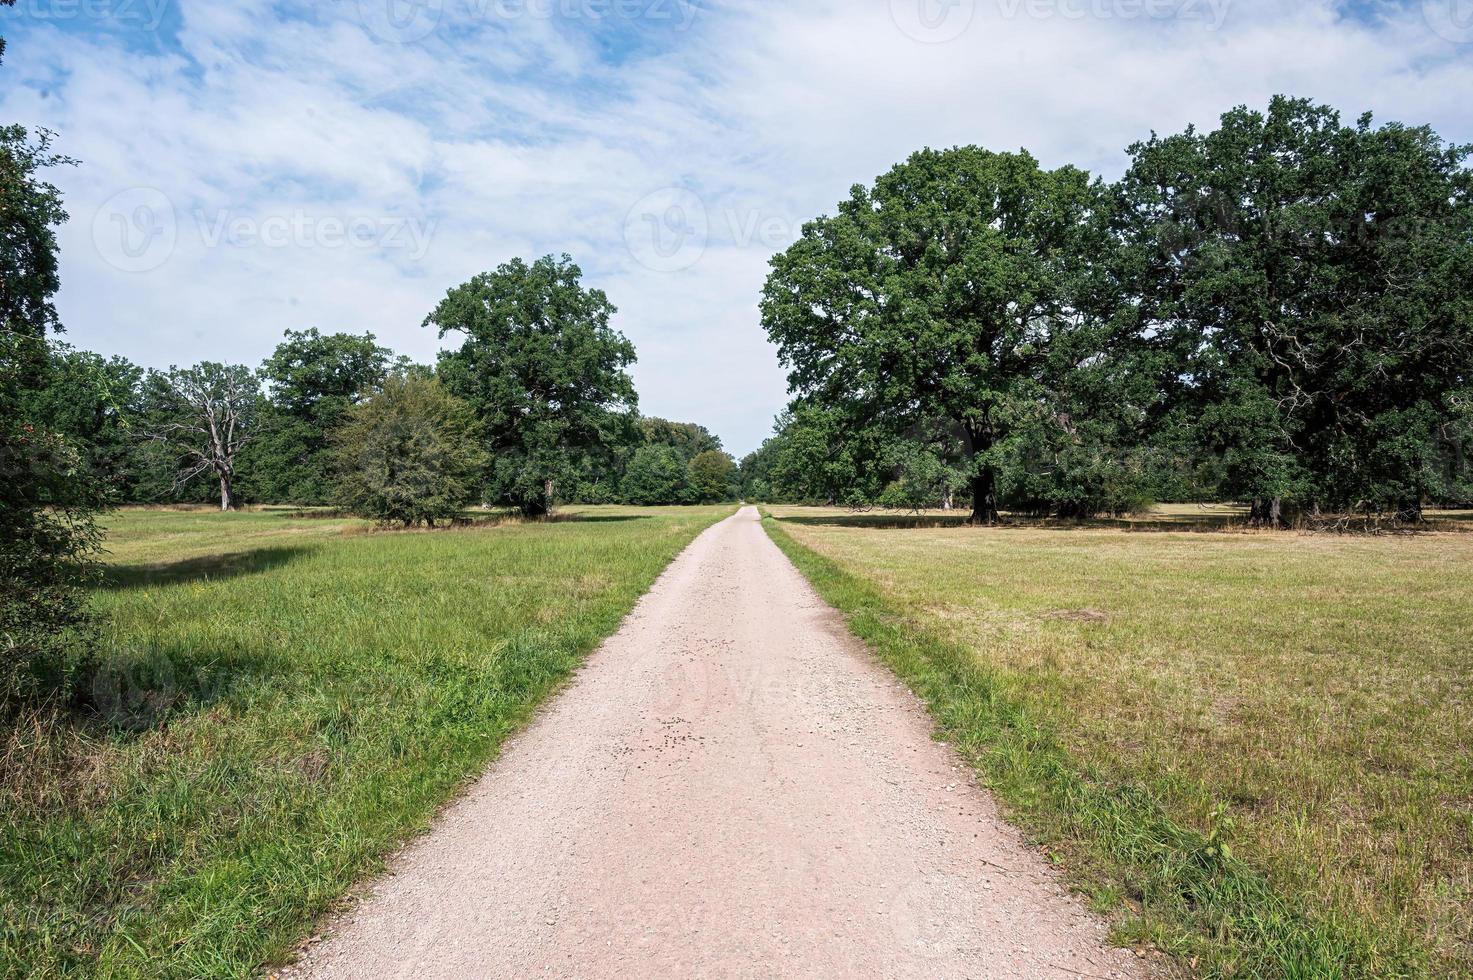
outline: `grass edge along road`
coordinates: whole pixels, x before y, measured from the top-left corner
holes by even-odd
[[[5,734],[4,828],[0,832],[0,976],[249,976],[282,959],[346,893],[371,874],[494,759],[500,747],[620,623],[675,557],[733,506],[670,509],[590,508],[568,520],[422,533],[369,533],[358,523],[271,514],[121,512],[111,582],[97,592],[112,658],[104,660],[99,689],[114,725],[68,715]]]
[[[954,745],[1003,805],[1007,814],[1064,865],[1072,884],[1093,897],[1098,908],[1115,913],[1115,940],[1122,943],[1146,942],[1172,955],[1186,971],[1205,976],[1316,978],[1428,976],[1432,972],[1422,952],[1352,920],[1286,897],[1252,866],[1235,856],[1225,839],[1175,822],[1144,787],[1113,781],[1075,760],[1000,672],[980,662],[964,645],[943,638],[888,600],[879,588],[792,537],[780,521],[764,511],[764,529],[824,598],[844,615],[851,630],[927,704],[941,735]]]

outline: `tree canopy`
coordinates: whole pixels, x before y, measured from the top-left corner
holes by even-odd
[[[622,485],[624,498],[631,504],[647,506],[686,504],[695,502],[688,466],[676,450],[668,446],[646,445],[636,450],[627,467]]]
[[[850,431],[878,427],[894,433],[938,418],[953,426],[970,478],[975,520],[997,519],[996,487],[1001,455],[1040,394],[1040,374],[1055,336],[1079,320],[1078,266],[1102,192],[1086,173],[1070,166],[1047,172],[1028,153],[997,153],[971,146],[943,151],[923,150],[878,179],[873,188],[855,186],[836,214],[807,223],[799,241],[774,259],[762,301],[762,322],[790,372],[793,392],[839,415]]]
[[[58,189],[41,175],[46,168],[68,162],[50,151],[50,133],[29,134],[22,126],[0,126],[0,711],[6,712],[45,683],[42,673],[61,669],[58,665],[83,636],[89,622],[83,589],[99,541],[93,517],[106,498],[87,461],[50,420],[45,393],[51,382],[49,336],[61,329],[52,300],[59,283],[55,228],[67,218]]]
[[[329,436],[346,418],[348,411],[382,382],[389,368],[391,351],[378,345],[372,335],[322,334],[315,328],[304,331],[287,331],[283,341],[259,371],[269,396],[262,409],[259,433],[247,451],[245,486],[252,497],[269,500],[287,500],[302,504],[326,504],[333,498]]]
[[[337,503],[354,514],[383,522],[398,522],[406,526],[452,519],[477,499],[487,459],[480,445],[482,435],[471,406],[449,394],[438,380],[410,372],[394,374],[383,381],[380,389],[366,400],[348,409],[343,424],[334,432],[332,461]]]
[[[738,476],[736,462],[727,454],[719,450],[708,450],[693,457],[687,465],[690,485],[695,498],[702,502],[717,502],[730,499],[737,486]]]
[[[958,468],[967,475],[974,520],[995,521],[999,506],[1027,513],[1074,517],[1136,509],[1154,500],[1236,499],[1251,503],[1254,519],[1276,526],[1295,514],[1374,512],[1418,521],[1424,501],[1470,499],[1468,448],[1473,442],[1473,187],[1469,148],[1449,145],[1427,127],[1343,123],[1331,108],[1280,97],[1261,112],[1241,107],[1226,113],[1217,129],[1151,137],[1131,148],[1131,166],[1120,181],[1108,186],[1069,166],[1045,171],[1029,156],[968,147],[918,153],[804,228],[800,241],[774,259],[761,306],[764,326],[788,368],[794,402],[772,444],[750,461],[767,491],[840,502],[914,499],[918,473]],[[947,500],[946,482],[921,495]]]
[[[1178,357],[1179,397],[1200,447],[1222,458],[1224,492],[1254,501],[1259,515],[1277,523],[1280,508],[1393,509],[1415,518],[1425,497],[1439,491],[1435,460],[1445,427],[1466,411],[1469,378],[1473,375],[1473,202],[1468,147],[1447,146],[1432,130],[1392,124],[1375,129],[1369,114],[1348,127],[1330,107],[1279,97],[1263,113],[1240,107],[1224,115],[1217,130],[1152,138],[1132,148],[1134,163],[1117,190],[1126,246],[1124,271],[1138,300],[1143,330]]]
[[[704,426],[694,423],[673,422],[659,417],[644,417],[639,420],[639,430],[644,444],[672,448],[687,462],[706,452],[721,452],[722,441]]]
[[[167,372],[155,372],[149,377],[152,386],[150,436],[175,463],[175,485],[187,484],[202,475],[211,475],[219,486],[219,505],[224,512],[236,509],[240,503],[235,491],[237,457],[255,436],[261,407],[259,383],[255,373],[245,366],[205,362],[189,368],[172,368]]]
[[[635,359],[634,346],[609,324],[616,309],[601,290],[584,288],[580,268],[566,255],[558,259],[549,255],[529,265],[517,258],[452,289],[425,321],[443,338],[455,332],[465,338],[460,348],[442,353],[437,373],[450,391],[468,402],[482,421],[492,464],[487,496],[535,515],[547,513],[557,501],[558,487],[571,488],[588,458],[609,455],[610,416],[633,416],[638,401],[628,369]]]

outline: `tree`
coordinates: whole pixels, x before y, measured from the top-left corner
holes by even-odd
[[[254,434],[260,410],[260,391],[256,376],[248,367],[207,362],[185,369],[173,367],[166,373],[154,372],[149,379],[153,390],[154,417],[149,435],[177,460],[175,486],[183,486],[204,473],[211,473],[218,481],[221,511],[232,511],[239,505],[234,486],[237,458]]]
[[[687,464],[674,449],[667,446],[643,446],[635,452],[628,466],[623,483],[623,494],[628,503],[643,506],[660,506],[693,503],[694,495]]]
[[[774,438],[769,438],[756,450],[744,456],[739,465],[739,492],[743,500],[754,502],[778,502],[774,496],[772,484],[772,466],[778,441]]]
[[[382,522],[402,522],[406,527],[421,522],[433,527],[437,519],[452,519],[476,500],[487,459],[479,444],[483,437],[471,406],[448,393],[438,380],[411,373],[391,375],[371,398],[349,409],[344,423],[333,435],[333,471],[338,484],[337,501],[351,513]]]
[[[1253,502],[1254,519],[1276,526],[1290,511],[1392,509],[1413,520],[1440,484],[1438,445],[1465,402],[1473,363],[1473,181],[1465,165],[1471,149],[1446,145],[1429,128],[1373,127],[1369,114],[1351,128],[1331,108],[1278,96],[1263,114],[1240,106],[1223,116],[1218,130],[1152,138],[1132,148],[1133,163],[1118,190],[1127,263],[1144,329],[1177,355],[1175,400],[1184,405],[1200,448],[1221,458],[1225,493]]]
[[[52,301],[59,284],[55,227],[67,219],[57,188],[39,176],[44,168],[71,162],[50,151],[51,135],[43,130],[33,139],[22,126],[0,127],[0,708],[7,710],[20,698],[33,692],[45,676],[63,673],[59,662],[89,627],[84,586],[94,564],[98,540],[93,514],[105,501],[76,450],[35,413],[35,394],[44,387],[49,358],[46,333],[61,330]]]
[[[687,462],[706,452],[720,452],[722,448],[721,440],[703,426],[693,423],[679,423],[656,417],[648,417],[639,419],[639,427],[645,445],[667,446],[675,450]]]
[[[0,35],[0,58],[3,58],[5,47],[5,39]],[[16,0],[0,0],[0,6],[13,6]]]
[[[1083,171],[1070,167],[1045,172],[1028,153],[994,153],[974,146],[943,151],[923,150],[879,179],[872,189],[855,186],[836,214],[807,223],[798,242],[773,259],[762,302],[762,322],[786,366],[792,391],[843,417],[850,430],[876,429],[893,433],[940,418],[951,426],[968,470],[975,522],[997,521],[997,474],[1008,443],[1040,395],[1040,375],[1051,341],[1083,318],[1075,294],[1078,266],[1102,191]]]
[[[636,360],[633,345],[608,323],[616,310],[601,290],[583,288],[580,268],[565,254],[560,260],[548,255],[529,266],[518,258],[451,290],[424,323],[437,329],[441,338],[453,332],[466,335],[460,349],[442,353],[438,372],[449,390],[470,403],[483,425],[493,467],[488,489],[490,497],[517,506],[530,515],[547,514],[555,504],[558,485],[571,486],[588,460],[611,456],[609,416],[632,416],[638,400],[627,368]]]
[[[697,455],[687,463],[690,484],[695,497],[702,502],[717,502],[730,499],[736,486],[738,474],[735,461],[727,453],[717,450],[708,450]]]
[[[270,394],[262,412],[258,434],[243,453],[241,469],[253,498],[308,505],[329,503],[333,496],[329,436],[344,420],[349,410],[384,380],[392,352],[377,345],[371,333],[357,336],[342,333],[323,335],[315,328],[305,331],[289,331],[259,372]]]
[[[774,499],[801,502],[854,505],[870,504],[875,500],[885,483],[877,464],[891,438],[882,428],[851,425],[849,416],[842,411],[799,400],[777,420],[777,434],[771,442],[770,486]]]
[[[107,358],[54,341],[49,346],[47,361],[39,386],[23,394],[29,418],[43,420],[76,451],[90,481],[112,501],[133,501],[136,485],[135,458],[141,409],[139,396],[144,370],[119,356]]]

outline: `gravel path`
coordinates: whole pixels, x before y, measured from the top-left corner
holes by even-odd
[[[947,747],[934,741],[923,705],[857,643],[765,534],[751,507],[703,534],[668,570],[618,631],[473,788],[442,815],[433,831],[391,861],[391,870],[303,956],[293,976],[328,977],[1110,977],[1143,975],[1140,960],[1104,945],[1104,926],[1064,890],[1038,853],[1024,845]]]

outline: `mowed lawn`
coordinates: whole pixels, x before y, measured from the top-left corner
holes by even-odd
[[[1231,975],[1328,976],[1473,975],[1473,532],[1351,537],[1190,528],[1193,519],[1221,520],[1221,512],[1182,512],[1129,525],[975,528],[881,516],[774,506],[775,536],[938,710],[946,732],[972,754],[1015,815],[1046,841],[1104,906],[1123,910],[1123,932],[1173,948],[1190,971]],[[980,669],[958,668],[948,657],[968,659]]]
[[[437,532],[375,532],[360,522],[298,516],[288,512],[221,513],[127,510],[108,517],[109,574],[95,601],[104,623],[104,663],[84,674],[88,707],[63,717],[38,717],[4,734],[0,854],[0,975],[249,976],[287,951],[329,907],[494,756],[502,741],[620,620],[676,554],[732,507],[652,509],[588,508],[551,523],[517,522]]]

